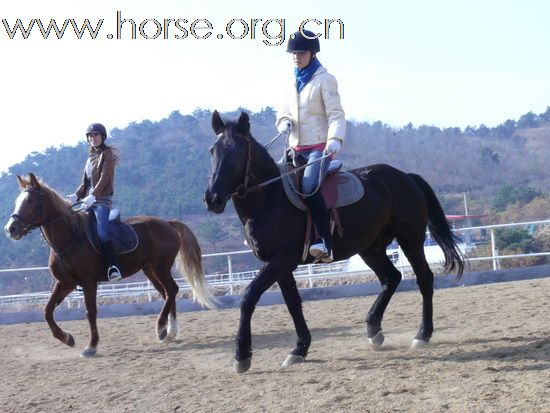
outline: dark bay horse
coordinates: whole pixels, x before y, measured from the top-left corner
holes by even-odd
[[[49,268],[56,281],[50,298],[45,308],[45,318],[55,338],[72,347],[76,344],[73,336],[60,328],[54,320],[53,315],[55,309],[78,285],[82,286],[91,334],[90,342],[81,354],[86,358],[96,354],[99,338],[96,322],[97,312],[96,297],[98,281],[107,270],[107,264],[91,245],[84,232],[89,218],[85,212],[73,212],[68,201],[30,174],[28,180],[17,176],[21,191],[16,200],[14,212],[5,227],[8,236],[17,241],[34,229],[40,227],[45,239],[50,246]],[[178,268],[187,278],[195,299],[209,308],[215,308],[215,300],[208,290],[202,269],[201,249],[192,231],[183,223],[176,220],[166,221],[150,216],[137,216],[126,220],[138,234],[139,244],[135,250],[119,256],[122,271],[125,277],[142,270],[165,300],[158,318],[156,330],[160,341],[174,340],[178,331],[176,316],[176,297],[179,289],[170,272],[175,261]]]
[[[210,149],[212,162],[209,184],[204,196],[209,211],[219,214],[223,212],[227,202],[231,198],[244,228],[247,241],[255,253],[265,264],[243,294],[241,305],[241,316],[236,341],[235,370],[242,373],[250,368],[252,355],[251,328],[251,317],[260,296],[277,281],[297,332],[297,344],[283,363],[284,366],[304,361],[311,343],[311,336],[305,321],[300,298],[292,271],[300,264],[306,230],[306,213],[293,206],[286,197],[281,181],[277,181],[259,190],[255,186],[281,175],[277,165],[264,148],[251,135],[248,115],[243,112],[237,122],[225,122],[215,110],[212,116],[212,127],[218,138]],[[366,195],[354,204],[339,208],[340,221],[343,228],[343,237],[333,236],[333,251],[335,260],[343,260],[357,253],[376,274],[382,285],[382,290],[366,316],[367,334],[370,343],[374,346],[382,345],[384,338],[381,325],[384,312],[402,277],[386,254],[386,248],[392,240],[396,239],[413,268],[423,300],[421,325],[413,343],[414,347],[427,345],[433,333],[433,309],[432,302],[434,277],[425,258],[423,246],[427,225],[444,253],[446,270],[457,269],[459,277],[463,271],[464,261],[439,202],[429,184],[418,175],[405,173],[390,166],[379,164],[350,171],[361,179]]]

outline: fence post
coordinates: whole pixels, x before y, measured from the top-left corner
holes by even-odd
[[[491,249],[493,265],[493,270],[498,270],[499,268],[499,264],[497,256],[498,256],[495,239],[495,230],[496,229],[492,228],[490,229]]]
[[[230,285],[230,294],[232,295],[234,290],[233,283],[233,279],[232,264],[231,255],[228,254],[227,256],[228,268],[228,273]]]
[[[312,264],[308,264],[308,268],[309,282],[309,288],[312,288],[313,286],[313,279],[312,277],[313,273],[313,269]]]

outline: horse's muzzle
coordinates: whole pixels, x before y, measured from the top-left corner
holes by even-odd
[[[21,228],[13,218],[10,218],[10,219],[4,228],[5,231],[7,236],[12,239],[17,240],[21,239],[24,234],[24,232]]]
[[[223,212],[226,204],[226,200],[215,193],[213,194],[207,190],[204,195],[203,199],[207,206],[207,210],[214,213],[219,214]]]

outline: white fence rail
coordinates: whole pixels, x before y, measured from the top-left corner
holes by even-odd
[[[351,264],[349,259],[329,264],[312,264],[299,266],[294,272],[297,282],[304,281],[311,287],[316,279],[344,278],[374,274],[365,266],[359,268]],[[467,234],[469,239],[472,233],[483,231],[489,231],[489,247],[490,255],[481,257],[470,257],[468,261],[491,261],[494,270],[499,269],[501,260],[523,257],[550,256],[550,251],[524,254],[500,255],[496,247],[495,236],[495,231],[502,228],[517,227],[532,227],[544,225],[550,225],[550,220],[536,221],[464,228],[456,229],[456,232]],[[227,272],[205,275],[209,285],[225,293],[232,294],[236,287],[247,285],[257,275],[258,270],[239,272],[233,272],[233,257],[242,254],[251,254],[250,250],[213,254],[204,254],[203,258],[224,256],[227,260]],[[98,287],[98,297],[140,297],[144,300],[153,301],[157,296],[157,292],[149,281],[102,284]],[[19,308],[34,304],[44,304],[50,296],[50,291],[32,293],[0,296],[0,311],[14,311],[9,308]],[[399,247],[388,250],[388,254],[398,269],[405,275],[410,272],[410,268]],[[66,300],[66,306],[82,305],[82,292],[74,291]],[[33,268],[1,269],[0,274],[10,272],[46,271],[49,267],[31,267]],[[183,278],[176,279],[181,291],[189,291],[189,286]],[[461,243],[461,248],[466,252],[476,250],[475,244],[466,245]],[[436,254],[429,264],[433,266],[441,263]],[[429,262],[430,254],[427,254]]]

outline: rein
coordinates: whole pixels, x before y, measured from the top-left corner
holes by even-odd
[[[76,238],[73,238],[72,242],[65,248],[63,250],[59,251],[58,251],[48,239],[45,234],[43,230],[42,226],[40,226],[40,230],[43,237],[46,242],[58,257],[62,255],[70,249],[76,242]],[[46,225],[55,222],[60,219],[61,219],[61,216],[53,220],[48,222],[42,225]]]
[[[242,199],[246,197],[248,193],[257,191],[270,184],[283,179],[285,177],[296,173],[315,163],[320,162],[332,155],[327,153],[315,160],[292,170],[281,174],[278,176],[258,184],[251,186],[247,186],[251,176],[251,144],[250,139],[246,138],[248,148],[248,153],[245,178],[243,183],[237,187],[235,192],[232,193],[228,196],[237,196],[237,198]],[[266,149],[280,137],[283,133],[281,132],[268,142],[264,147]],[[298,195],[307,196],[304,194],[300,194]],[[307,195],[308,196],[314,195],[313,194]]]
[[[248,178],[248,174],[245,178],[245,182],[237,187],[237,190],[233,193],[229,195],[232,196],[236,195],[239,198],[244,198],[250,192],[257,191],[266,186],[277,181],[282,179],[287,176],[294,174],[307,167],[315,163],[322,161],[331,155],[329,152],[321,157],[311,162],[296,168],[290,171],[283,173],[278,176],[258,184],[249,187],[247,186]],[[307,196],[304,194],[298,194],[300,195]]]

